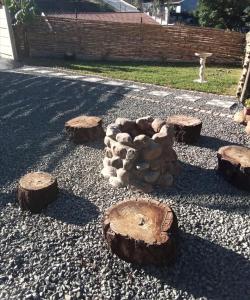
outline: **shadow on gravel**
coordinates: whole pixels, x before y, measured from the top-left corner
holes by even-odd
[[[184,204],[185,203],[198,205],[212,209],[216,209],[225,211],[246,214],[244,213],[249,213],[250,208],[249,197],[249,192],[238,189],[230,184],[217,174],[216,169],[206,169],[193,165],[182,162],[180,162],[181,167],[181,171],[180,175],[176,177],[174,186],[167,190],[158,190],[159,195],[163,195],[167,197],[173,197],[174,200]]]
[[[191,294],[196,298],[204,297],[207,299],[222,299],[233,300],[237,299],[246,300],[250,299],[249,281],[250,275],[250,261],[238,254],[228,249],[222,247],[214,243],[196,236],[180,231],[180,253],[174,266],[168,267],[144,267],[145,272],[161,280],[162,284],[166,284],[178,290]]]
[[[109,86],[105,88],[95,83],[88,83],[81,81],[62,78],[39,76],[0,71],[0,124],[1,128],[0,135],[0,163],[1,167],[0,186],[18,179],[29,170],[36,170],[37,164],[42,165],[42,171],[46,171],[51,172],[61,159],[67,156],[75,148],[67,140],[64,134],[64,123],[70,119],[82,114],[100,116],[105,115],[106,111],[115,106],[117,102],[123,98],[123,95],[115,92],[120,91],[119,87],[115,87]],[[108,93],[107,91],[113,92],[116,94]]]
[[[14,61],[15,60],[9,59],[0,58],[0,70],[5,70],[17,68],[23,65],[22,64],[22,63]]]
[[[84,225],[93,220],[97,218],[99,214],[99,211],[97,207],[87,199],[82,197],[77,196],[65,190],[60,190],[60,192],[57,200],[48,206],[45,212],[45,215],[55,219],[59,220],[68,224],[80,225]]]
[[[16,190],[6,193],[0,193],[0,211],[6,206],[9,204],[14,205],[18,205],[16,194]]]
[[[222,140],[218,138],[207,136],[201,136],[197,145],[198,146],[202,148],[205,148],[217,151],[220,147],[232,145],[238,145],[243,146],[241,145],[236,143],[232,143],[228,141],[224,140]]]
[[[106,147],[104,143],[104,139],[103,138],[96,141],[91,141],[81,144],[75,144],[70,140],[66,134],[65,132],[65,139],[70,143],[72,147],[83,146],[96,149],[101,150],[102,150]]]

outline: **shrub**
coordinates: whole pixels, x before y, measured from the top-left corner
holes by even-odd
[[[36,9],[33,0],[5,0],[4,3],[9,9],[12,17],[13,23],[14,25],[23,24],[27,24],[33,21],[33,20],[36,15]]]
[[[244,103],[245,107],[250,108],[250,98],[249,98],[245,100]]]

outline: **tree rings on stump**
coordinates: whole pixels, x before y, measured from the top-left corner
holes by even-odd
[[[79,144],[90,141],[93,141],[104,137],[104,131],[102,127],[102,119],[98,117],[92,116],[80,116],[73,119],[72,119],[65,123],[65,129],[71,140],[75,143]]]
[[[225,179],[235,186],[241,189],[250,190],[250,148],[239,146],[224,146],[226,147],[221,147],[218,151],[217,155],[218,159],[218,172],[223,175]]]
[[[170,116],[167,120],[167,124],[171,125],[174,127],[175,133],[175,138],[177,142],[179,142],[189,144],[193,144],[197,142],[200,136],[201,131],[202,127],[202,123],[200,119],[194,117],[182,115],[173,115],[175,116]]]
[[[58,193],[58,189],[57,180],[51,175],[47,173],[43,172],[33,172],[27,174],[21,178],[19,182],[18,189],[17,197],[20,205],[23,210],[29,210],[35,213],[41,212],[42,209],[47,207],[48,204],[52,202],[56,199]]]
[[[113,206],[105,213],[103,225],[104,236],[111,251],[125,261],[141,264],[160,264],[173,262],[176,256],[176,241],[178,229],[177,219],[171,208],[167,205],[156,201],[145,199],[130,199],[118,203]]]

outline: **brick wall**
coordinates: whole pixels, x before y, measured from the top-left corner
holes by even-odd
[[[237,64],[241,64],[243,58],[245,43],[245,35],[235,32],[229,32],[215,29],[184,26],[170,26],[164,27],[159,25],[143,24],[135,24],[113,23],[63,19],[49,17],[46,22],[43,18],[38,18],[32,25],[28,27],[27,36],[27,43],[29,46],[29,52],[31,57],[62,57],[66,51],[75,52],[78,58],[89,59],[120,60],[164,61],[183,61],[181,62],[197,61],[197,57],[194,56],[194,52],[201,51],[211,52],[215,54],[208,61],[222,64],[226,63]],[[17,39],[21,36],[20,29],[16,31]]]

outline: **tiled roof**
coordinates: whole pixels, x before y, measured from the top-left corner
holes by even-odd
[[[145,24],[158,24],[156,21],[146,14],[144,13],[123,13],[117,12],[115,13],[79,13],[78,12],[77,17],[80,20],[95,21],[110,22],[129,23],[141,23],[141,22]],[[71,14],[61,13],[59,14],[48,14],[48,16],[54,17],[76,19],[76,14]]]

